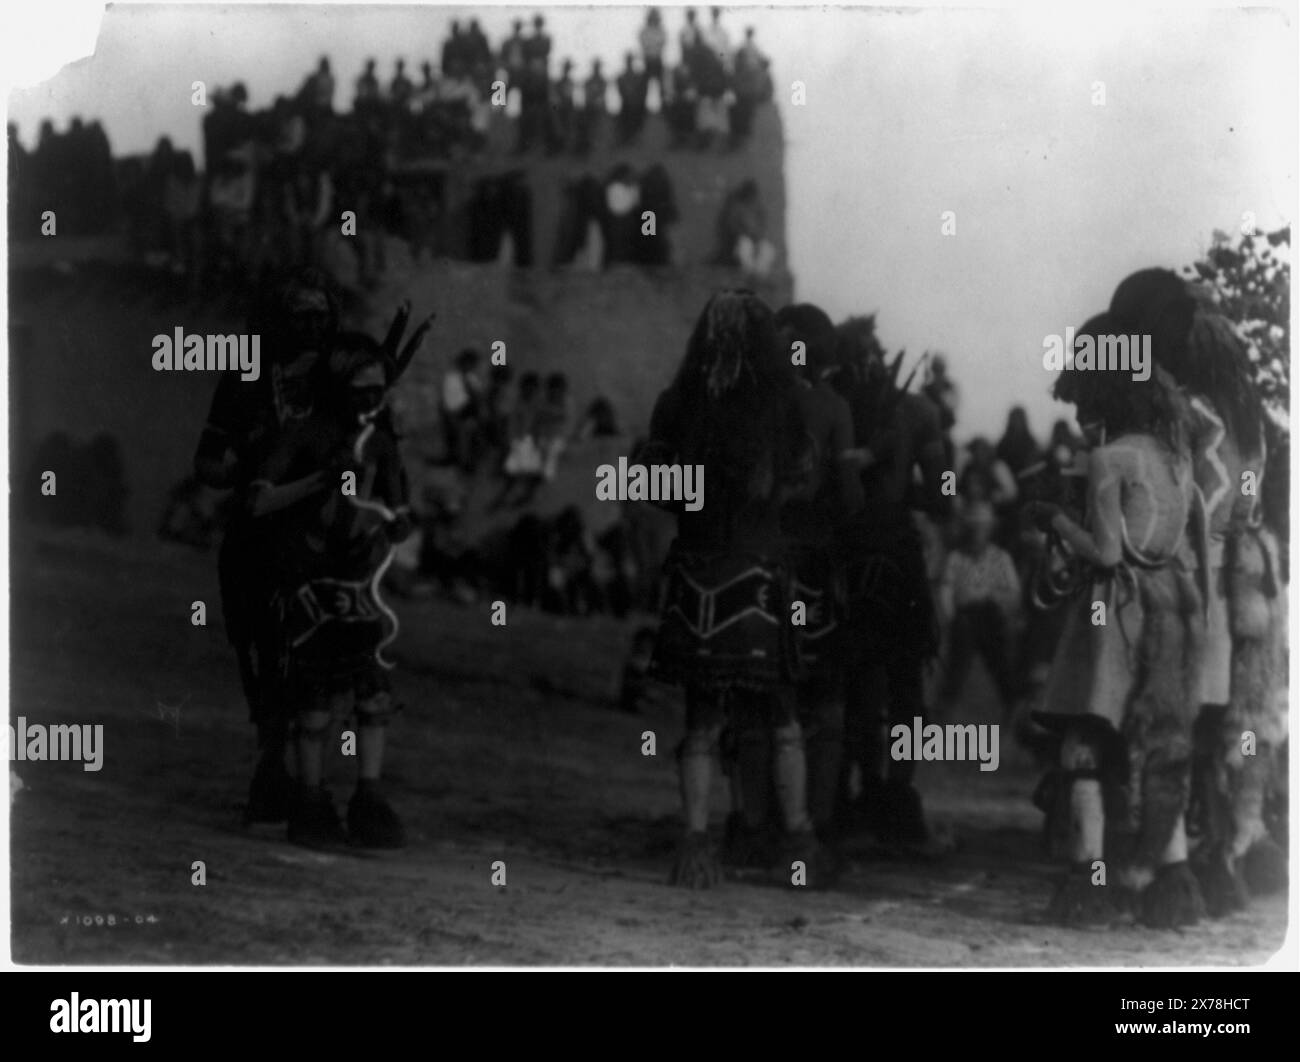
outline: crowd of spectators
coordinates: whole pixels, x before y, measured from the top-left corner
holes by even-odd
[[[707,25],[689,8],[678,36],[680,62],[668,65],[669,36],[658,9],[650,10],[621,72],[607,80],[598,59],[584,80],[567,58],[553,77],[550,39],[543,16],[535,16],[527,33],[521,19],[497,49],[475,19],[453,22],[435,63],[425,60],[414,75],[400,57],[385,76],[372,58],[356,78],[349,112],[338,109],[339,86],[328,58],[323,56],[294,92],[253,111],[243,83],[214,87],[203,102],[201,161],[162,136],[149,156],[113,160],[104,129],[76,118],[63,134],[44,122],[34,149],[26,151],[14,126],[8,128],[11,232],[21,238],[38,234],[43,210],[55,210],[60,235],[95,235],[123,222],[135,257],[206,284],[244,286],[267,271],[322,265],[327,245],[345,226],[361,284],[370,283],[385,267],[384,235],[402,236],[415,256],[427,249],[474,261],[497,259],[506,233],[512,238],[515,265],[532,265],[529,190],[518,173],[483,179],[463,193],[451,218],[445,177],[424,164],[480,154],[487,145],[494,106],[516,117],[516,151],[589,153],[599,136],[627,145],[640,138],[650,112],[661,112],[676,147],[705,147],[720,140],[735,145],[748,135],[755,107],[772,96],[768,65],[749,31],[734,51],[720,9],[713,8]],[[638,240],[642,211],[653,210],[662,229],[677,219],[671,183],[664,165],[637,174],[625,167],[600,179],[575,180],[566,195],[563,237],[555,265],[572,260],[596,225],[601,266],[623,261],[662,265],[672,259],[666,231],[653,241]],[[761,277],[776,256],[766,233],[755,186],[733,192],[719,221],[719,260]]]
[[[34,147],[28,150],[21,142],[17,125],[7,123],[9,231],[14,238],[26,238],[40,233],[46,212],[54,212],[54,234],[96,235],[105,231],[115,220],[113,159],[107,134],[98,121],[85,122],[74,116],[65,132],[57,133],[51,121],[42,121]]]
[[[943,643],[939,692],[941,703],[954,704],[961,695],[975,657],[981,657],[1007,717],[1043,681],[1060,633],[1060,614],[1043,609],[1035,599],[1034,586],[1051,560],[1045,536],[1021,517],[1025,503],[1050,499],[1078,511],[1080,478],[1075,462],[1083,443],[1064,419],[1057,420],[1045,446],[1031,432],[1026,411],[1018,406],[1010,410],[1004,432],[996,444],[981,435],[968,441],[956,477],[957,504],[950,525],[935,529],[932,572]],[[936,358],[921,390],[939,406],[946,433],[955,419],[958,392],[942,359]]]
[[[486,463],[501,477],[501,488],[493,507],[527,505],[542,484],[554,479],[564,450],[570,441],[618,435],[618,427],[612,404],[604,397],[596,397],[579,418],[575,412],[567,375],[561,372],[525,372],[517,378],[509,365],[491,365],[484,381],[482,353],[472,347],[461,351],[441,381],[440,408],[445,462],[472,479]]]

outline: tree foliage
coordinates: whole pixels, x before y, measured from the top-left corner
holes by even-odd
[[[1199,296],[1234,323],[1240,336],[1245,341],[1268,415],[1280,429],[1289,434],[1290,342],[1290,229],[1289,225],[1269,233],[1242,234],[1234,240],[1230,235],[1216,229],[1208,252],[1185,271]]]

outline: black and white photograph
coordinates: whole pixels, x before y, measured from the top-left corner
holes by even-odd
[[[1290,349],[1299,110],[1296,5],[744,6],[114,3],[93,11],[83,48],[54,65],[22,61],[24,33],[72,41],[55,12],[6,11],[8,515],[8,955],[13,968],[701,970],[1300,970],[1290,902]],[[1174,1017],[1223,1036],[1250,1032],[1239,1010]],[[53,1032],[93,1031],[75,999],[44,1017]]]

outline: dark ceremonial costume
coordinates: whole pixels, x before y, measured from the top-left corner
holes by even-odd
[[[279,512],[260,518],[270,523],[271,557],[276,575],[271,607],[277,633],[276,680],[284,702],[298,712],[333,694],[351,690],[361,701],[389,691],[380,649],[396,634],[396,619],[379,596],[379,582],[391,554],[385,527],[407,507],[407,484],[393,435],[375,425],[343,425],[337,416],[317,413],[286,431],[258,471],[258,480],[273,484],[291,482],[333,465],[344,452],[355,458],[349,465],[356,474],[356,497],[342,494],[341,480]]]
[[[927,397],[902,391],[875,397],[863,389],[849,395],[858,446],[869,446],[874,460],[862,475],[865,506],[857,518],[847,522],[843,533],[850,650],[846,662],[846,755],[861,767],[867,815],[878,815],[870,804],[883,794],[877,827],[904,840],[922,840],[926,834],[917,799],[910,790],[915,765],[909,760],[886,762],[888,727],[924,716],[923,667],[938,649],[937,621],[925,561],[923,540],[911,513],[912,508],[943,514],[948,501],[940,494],[945,451],[939,411]],[[923,486],[916,488],[912,476],[919,465]]]

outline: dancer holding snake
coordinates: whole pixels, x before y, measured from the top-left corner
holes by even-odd
[[[385,749],[385,729],[396,709],[387,676],[393,665],[383,653],[396,636],[397,619],[379,595],[379,584],[393,554],[393,545],[411,534],[406,479],[394,436],[381,415],[395,365],[367,335],[343,332],[334,343],[327,362],[323,393],[312,415],[286,430],[259,469],[248,498],[252,516],[271,525],[272,561],[278,577],[271,604],[278,649],[273,680],[278,700],[297,718],[298,791],[289,816],[289,840],[309,845],[339,843],[345,836],[328,791],[322,785],[326,747],[332,722],[349,711],[357,718],[358,785],[347,810],[348,836],[363,847],[393,848],[406,844],[402,823],[379,789]]]

